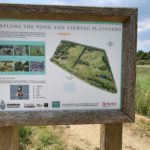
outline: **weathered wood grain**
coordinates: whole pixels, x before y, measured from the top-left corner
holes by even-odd
[[[7,127],[0,127],[0,150],[19,150],[19,137],[18,128],[13,126],[9,126]]]
[[[128,122],[132,122],[132,120],[126,115],[119,110],[108,110],[104,111],[98,110],[76,110],[72,111],[66,110],[64,111],[39,111],[19,112],[0,112],[0,125],[8,125],[6,126],[13,125],[38,125],[57,124],[61,125],[68,124],[91,124],[106,123],[110,123],[117,122],[115,123]]]
[[[135,97],[135,89],[136,71],[136,57],[137,33],[137,10],[135,13],[131,15],[129,19],[124,23],[123,42],[123,64],[122,69],[123,67],[122,78],[122,111],[127,115],[133,120],[135,119],[134,101]]]
[[[87,21],[100,21],[119,22],[123,22],[123,47],[122,78],[122,95],[121,93],[122,101],[122,110],[93,110],[55,111],[43,111],[31,112],[33,111],[25,112],[0,112],[0,125],[36,125],[59,124],[82,124],[105,123],[113,123],[134,122],[134,111],[135,79],[135,58],[136,50],[137,28],[137,8],[110,8],[88,7],[62,6],[28,5],[4,4],[0,4],[0,19],[22,19],[35,20],[33,19],[42,20],[64,20]]]
[[[105,8],[93,7],[65,6],[60,6],[36,5],[25,5],[17,4],[19,5],[13,4],[0,4],[0,14],[1,18],[7,19],[5,18],[12,19],[39,19],[50,20],[48,19],[55,20],[70,20],[89,21],[112,21],[123,22],[127,20],[135,11],[137,9],[127,8]]]
[[[103,124],[102,126],[101,124],[100,133],[100,146],[101,150],[122,150],[122,127],[123,129],[122,124]]]

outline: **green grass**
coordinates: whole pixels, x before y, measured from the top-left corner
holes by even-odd
[[[137,68],[136,85],[136,112],[142,115],[150,117],[150,65],[138,65]]]
[[[51,126],[43,126],[39,127],[22,127],[19,129],[20,141],[20,150],[34,149],[35,150],[68,150],[68,149],[64,143],[63,143],[61,139],[61,135],[63,134],[63,130],[58,125],[57,127]]]
[[[20,146],[20,150],[24,150],[26,146],[26,145],[31,143],[30,137],[32,133],[32,131],[30,127],[20,127],[19,130],[19,134],[20,140],[19,138]]]
[[[26,144],[30,142],[29,136],[30,136],[32,132],[30,127],[21,127],[19,128],[20,142],[23,142],[21,143]]]

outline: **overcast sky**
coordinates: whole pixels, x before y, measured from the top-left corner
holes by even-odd
[[[0,3],[17,3],[36,4],[48,4],[67,5],[93,6],[97,6],[104,7],[102,6],[115,7],[136,7],[139,9],[138,24],[138,42],[137,49],[139,50],[150,51],[150,0],[0,0]]]

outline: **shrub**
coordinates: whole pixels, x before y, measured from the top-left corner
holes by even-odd
[[[19,130],[20,141],[21,143],[26,144],[30,142],[30,138],[29,137],[32,133],[31,129],[28,127],[20,127]]]

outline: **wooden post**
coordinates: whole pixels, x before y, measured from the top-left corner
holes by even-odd
[[[124,124],[103,124],[102,126],[101,124],[100,133],[100,146],[101,150],[122,150],[122,125]]]
[[[19,150],[19,139],[18,128],[15,126],[0,126],[0,150]]]

